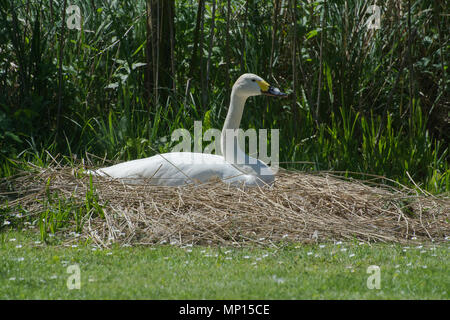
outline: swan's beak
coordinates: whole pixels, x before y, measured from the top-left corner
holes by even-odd
[[[267,91],[262,91],[262,94],[268,96],[284,97],[288,95],[287,94],[282,92],[277,88],[270,86],[269,87]]]
[[[262,95],[270,96],[283,97],[287,96],[287,94],[282,92],[277,88],[270,86],[266,81],[262,80],[263,81],[258,81],[258,85],[260,86]]]

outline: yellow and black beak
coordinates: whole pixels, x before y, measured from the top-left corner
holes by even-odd
[[[266,81],[262,80],[261,81],[257,81],[258,84],[261,89],[261,93],[264,95],[269,96],[283,97],[287,96],[287,94],[282,92],[277,88],[270,86]]]

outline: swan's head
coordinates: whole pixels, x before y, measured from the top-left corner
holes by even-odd
[[[275,96],[282,97],[287,96],[287,94],[283,93],[277,88],[271,86],[264,80],[260,77],[254,74],[248,73],[241,75],[235,83],[233,87],[233,91],[238,95],[246,97],[261,95]]]

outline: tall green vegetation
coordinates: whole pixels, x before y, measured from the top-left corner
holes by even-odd
[[[174,1],[152,0],[126,1],[110,0],[92,1],[70,0],[0,0],[0,137],[1,175],[13,173],[7,159],[22,158],[43,160],[44,150],[80,158],[87,152],[115,160],[130,160],[170,150],[170,133],[177,128],[192,128],[195,120],[204,120],[203,128],[221,128],[226,112],[231,83],[243,72],[256,73],[291,94],[288,99],[274,101],[261,96],[248,101],[242,127],[280,128],[280,159],[286,168],[347,171],[380,175],[411,185],[413,180],[422,188],[435,193],[449,191],[450,175],[448,160],[449,122],[448,36],[448,16],[444,0],[414,1],[387,0],[380,3],[380,29],[367,29],[372,13],[370,1],[245,0],[209,1],[180,0]],[[65,23],[74,13],[65,10],[71,5],[80,6],[82,30],[72,29]]]

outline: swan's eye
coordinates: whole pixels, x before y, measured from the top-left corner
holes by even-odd
[[[257,79],[252,79],[252,82],[255,82],[256,80]]]

